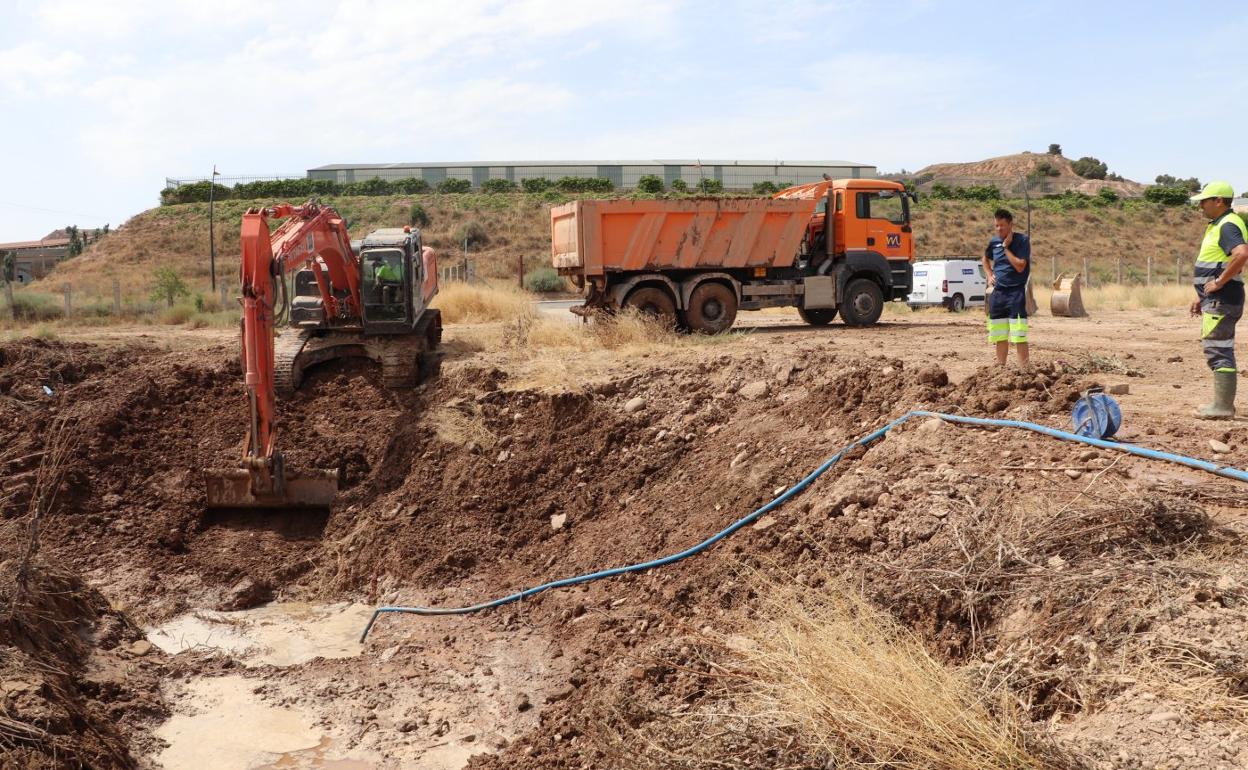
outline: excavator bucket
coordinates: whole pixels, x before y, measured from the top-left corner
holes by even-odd
[[[207,495],[207,509],[212,510],[249,509],[329,509],[334,501],[338,487],[338,471],[324,470],[299,471],[285,470],[271,475],[244,468],[223,469],[206,469],[204,473]]]
[[[1070,317],[1086,317],[1087,314],[1082,301],[1082,276],[1076,273],[1070,276],[1063,274],[1059,275],[1053,286],[1053,291],[1050,301],[1050,311],[1053,316]]]

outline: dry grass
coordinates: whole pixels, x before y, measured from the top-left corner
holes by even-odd
[[[1090,312],[1120,310],[1155,309],[1165,314],[1186,312],[1189,305],[1196,296],[1193,287],[1186,284],[1180,285],[1171,283],[1163,285],[1111,285],[1083,288],[1082,293],[1085,308]],[[1048,314],[1052,289],[1044,283],[1034,282],[1035,296],[1042,314]]]
[[[901,770],[990,770],[1045,767],[1045,763],[1026,748],[1019,715],[1007,699],[988,708],[967,678],[930,657],[920,639],[849,587],[832,579],[817,592],[795,583],[764,583],[763,615],[772,621],[746,645],[738,645],[738,672],[750,683],[762,712],[794,725],[802,743],[832,760],[830,766],[850,768],[887,766]]]
[[[531,316],[537,311],[533,308],[534,296],[511,287],[496,287],[483,284],[456,283],[443,284],[431,306],[441,309],[444,323],[476,323],[513,321],[518,318]]]

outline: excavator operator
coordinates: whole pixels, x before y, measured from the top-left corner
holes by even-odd
[[[383,260],[381,256],[375,256],[371,262],[374,273],[375,285],[379,303],[385,305],[396,304],[401,284],[401,276],[399,270],[394,266]]]

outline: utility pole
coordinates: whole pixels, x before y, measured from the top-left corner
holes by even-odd
[[[216,292],[215,252],[214,215],[215,180],[218,174],[214,163],[210,180],[209,214],[210,234],[210,263],[211,285],[212,291]]]

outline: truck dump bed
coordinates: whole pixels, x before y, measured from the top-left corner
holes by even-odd
[[[608,272],[753,267],[788,267],[794,262],[805,232],[818,204],[818,200],[734,199],[695,199],[687,200],[579,200],[551,209],[552,263],[560,272],[598,276]]]

